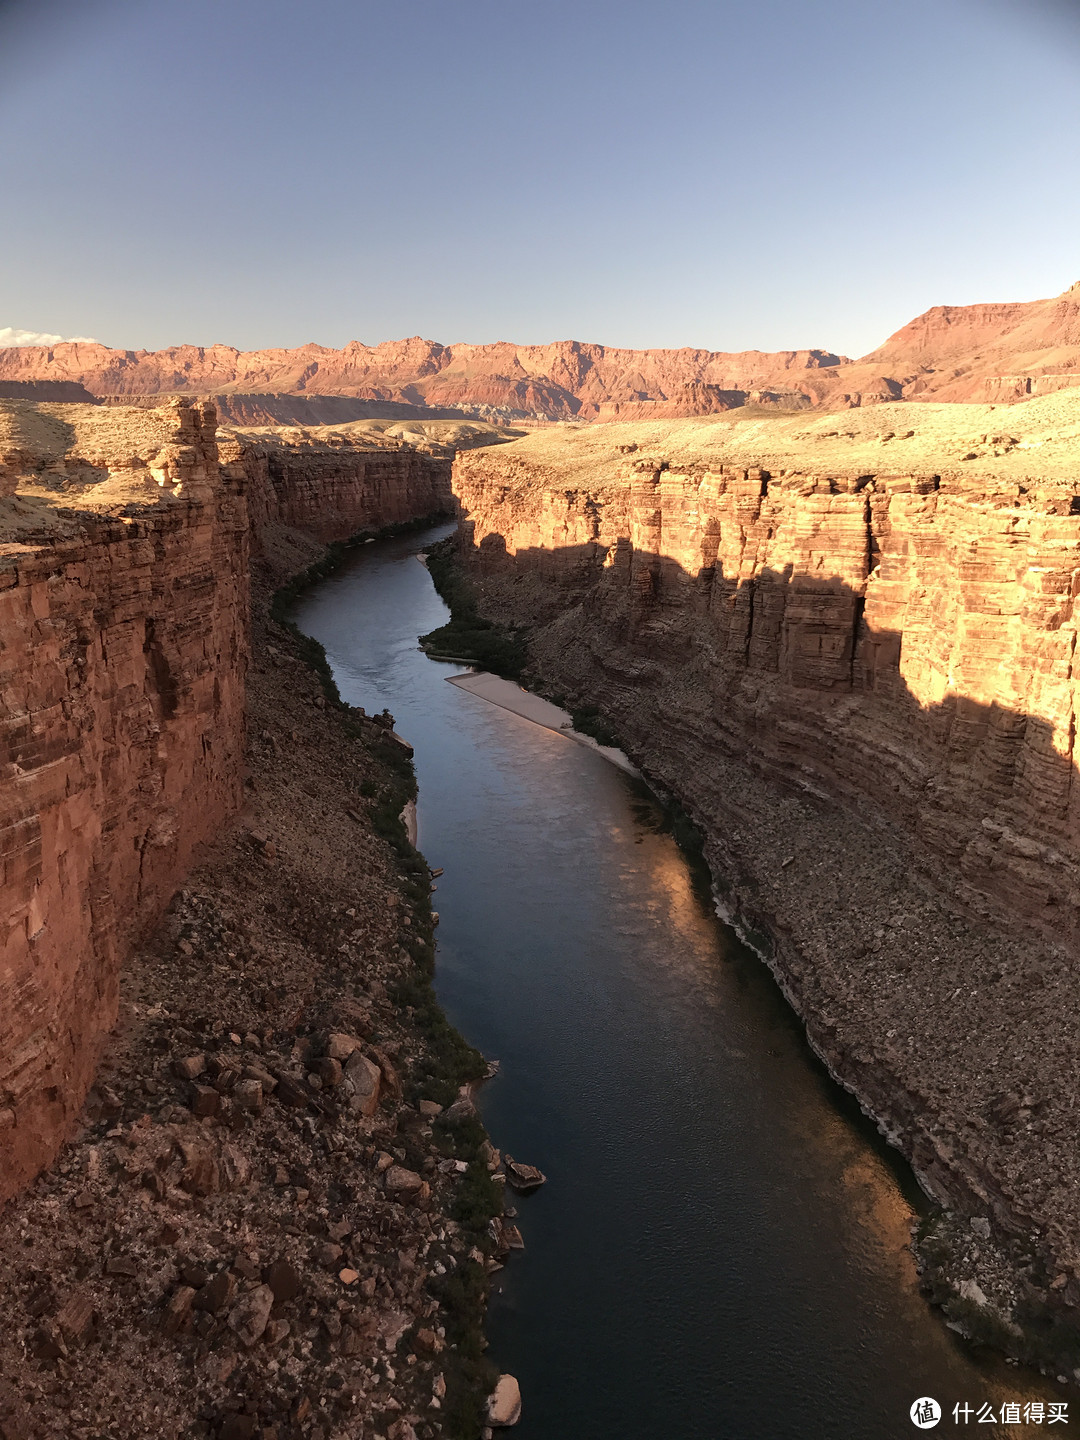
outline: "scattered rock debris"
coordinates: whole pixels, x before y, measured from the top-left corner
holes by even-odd
[[[486,1075],[485,1061],[448,1028],[432,997],[431,873],[393,824],[412,775],[389,716],[368,719],[326,697],[288,630],[266,619],[265,593],[256,608],[254,664],[249,679],[249,803],[178,894],[159,929],[137,950],[122,979],[121,1016],[75,1136],[54,1165],[0,1215],[0,1437],[4,1440],[298,1440],[420,1440],[481,1434],[497,1373],[482,1356],[487,1277],[521,1233],[500,1219],[504,1192],[467,1088]]]

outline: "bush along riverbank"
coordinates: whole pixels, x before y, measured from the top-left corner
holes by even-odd
[[[488,1279],[503,1245],[500,1165],[473,1107],[471,1088],[489,1072],[484,1058],[447,1023],[434,995],[435,931],[429,865],[410,843],[400,814],[417,792],[412,764],[387,715],[371,718],[341,702],[323,651],[289,624],[285,601],[255,587],[249,688],[246,805],[204,858],[122,976],[121,1021],[87,1104],[80,1133],[49,1171],[0,1216],[0,1434],[107,1434],[115,1440],[338,1440],[361,1433],[391,1440],[480,1440],[495,1372],[484,1356]]]
[[[483,617],[479,612],[473,583],[457,559],[456,539],[449,537],[427,551],[426,563],[437,591],[451,611],[451,619],[444,625],[420,637],[420,642],[428,656],[471,664],[511,680],[520,679],[527,660],[527,635],[524,630],[507,628]]]
[[[330,575],[360,544],[428,529],[447,517],[439,514],[349,538],[274,593],[272,612],[319,677],[327,700],[337,709],[342,728],[351,738],[375,744],[385,770],[383,786],[369,782],[360,788],[372,827],[396,855],[400,892],[411,922],[401,948],[411,963],[387,992],[398,1013],[410,1019],[421,1044],[404,1086],[404,1099],[427,1121],[428,1155],[407,1138],[403,1162],[427,1169],[437,1153],[436,1171],[454,1177],[454,1192],[447,1207],[449,1226],[467,1252],[456,1264],[452,1253],[435,1262],[428,1285],[445,1315],[445,1390],[441,1406],[447,1440],[471,1440],[485,1431],[486,1399],[499,1379],[497,1370],[485,1357],[484,1319],[489,1295],[489,1270],[497,1263],[494,1224],[504,1211],[505,1186],[494,1178],[501,1158],[490,1142],[470,1096],[473,1087],[488,1076],[487,1061],[448,1022],[434,991],[436,942],[430,867],[409,839],[404,814],[418,794],[411,749],[395,735],[392,715],[369,716],[342,701],[323,645],[301,631],[289,617],[289,609],[303,591]]]

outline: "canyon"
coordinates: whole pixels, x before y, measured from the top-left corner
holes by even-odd
[[[767,958],[818,1052],[910,1159],[926,1187],[950,1213],[923,1252],[940,1299],[979,1296],[1000,1321],[998,1342],[1013,1343],[1033,1313],[1068,1328],[1080,1306],[1080,1179],[1075,1150],[1080,1044],[1076,955],[1080,835],[1075,795],[1075,601],[1080,573],[1080,518],[1074,470],[1080,397],[1067,392],[1017,406],[902,404],[825,416],[724,417],[546,432],[455,460],[454,489],[462,509],[461,554],[487,618],[526,629],[530,683],[571,708],[598,713],[655,786],[675,798],[698,824],[722,902]]]
[[[857,408],[900,399],[1008,403],[1074,386],[1080,381],[1080,288],[1079,283],[1051,300],[933,308],[906,325],[875,351],[855,361],[820,348],[784,351],[632,350],[576,341],[524,346],[508,343],[446,345],[416,337],[369,346],[355,340],[339,350],[315,344],[244,352],[226,345],[176,345],[156,352],[121,350],[83,341],[0,349],[0,394],[57,400],[85,398],[74,393],[34,394],[17,386],[77,386],[100,400],[130,404],[176,394],[217,397],[222,418],[233,424],[336,424],[372,416],[448,418],[454,415],[532,423],[650,420],[723,413],[742,406],[754,409]]]
[[[426,427],[411,444],[380,432],[268,434],[237,440],[207,402],[135,409],[0,401],[0,708],[6,773],[0,808],[4,858],[0,1110],[0,1436],[7,1440],[100,1436],[242,1439],[379,1432],[394,1440],[479,1433],[496,1374],[480,1349],[487,1273],[510,1246],[488,1223],[502,1212],[499,1165],[469,1098],[487,1063],[446,1024],[431,987],[434,947],[431,874],[401,821],[416,791],[409,750],[387,713],[371,716],[340,701],[321,652],[281,618],[281,587],[324,572],[339,543],[422,521],[450,505],[448,448]]]
[[[252,1435],[260,1396],[300,1434],[325,1434],[310,1407],[343,1355],[359,1378],[340,1403],[377,1405],[394,1440],[436,1425],[444,1338],[454,1323],[425,1288],[434,1274],[499,1262],[450,1219],[458,1175],[498,1167],[498,1152],[433,1130],[431,1122],[484,1070],[481,1056],[446,1039],[421,986],[434,952],[427,866],[397,834],[409,783],[391,718],[344,707],[270,600],[295,575],[322,573],[339,541],[459,508],[458,552],[486,618],[527,638],[529,684],[608,725],[657,791],[679,803],[697,825],[722,905],[771,966],[818,1054],[906,1156],[942,1211],[918,1243],[927,1285],[957,1323],[1056,1371],[1080,1368],[1080,1173],[1076,1156],[1080,819],[1074,797],[1080,389],[1008,398],[803,407],[748,403],[694,417],[631,409],[627,420],[519,429],[426,412],[304,425],[224,424],[213,400],[173,396],[158,406],[0,398],[0,710],[4,763],[0,1077],[6,1350],[0,1357],[0,1435],[23,1439],[43,1366],[87,1435],[134,1385],[132,1433],[182,1433],[200,1405],[200,1435]],[[290,1283],[264,1302],[290,1382],[270,1381],[273,1348],[232,1342],[245,1317],[195,1320],[204,1284],[251,1296],[280,1263],[304,1278],[305,1319]],[[371,1358],[403,1315],[427,1335],[401,1385]],[[336,1050],[361,1056],[375,1111],[317,1091],[345,1084]],[[80,1397],[86,1368],[69,1357],[114,1327],[114,1356]],[[337,1269],[368,1286],[379,1318],[336,1298]],[[494,1377],[448,1370],[452,1405]],[[396,1164],[421,1200],[388,1196],[385,1177]],[[9,383],[76,384],[94,377],[25,375]],[[788,357],[801,374],[838,368],[804,358]],[[50,1254],[64,1255],[66,1287],[50,1273]]]

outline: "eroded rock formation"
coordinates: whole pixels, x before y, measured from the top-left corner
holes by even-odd
[[[855,362],[825,350],[714,352],[695,349],[630,350],[572,341],[525,347],[509,343],[444,345],[417,337],[370,346],[354,341],[339,350],[317,345],[246,352],[227,346],[175,346],[156,352],[118,350],[86,342],[0,349],[0,383],[74,383],[103,398],[220,394],[224,415],[234,423],[337,423],[370,414],[401,416],[463,413],[493,419],[543,421],[642,420],[721,413],[740,406],[765,409],[852,408],[905,398],[1007,403],[1080,385],[1080,283],[1054,299],[1020,303],[934,307],[898,331],[877,350]]]
[[[116,1009],[118,969],[134,937],[159,915],[199,851],[239,802],[244,757],[244,680],[248,641],[249,506],[259,534],[303,532],[294,542],[301,563],[319,548],[313,543],[442,509],[448,498],[449,461],[409,449],[315,443],[242,445],[230,439],[219,453],[214,406],[174,404],[160,410],[119,411],[100,407],[14,404],[0,407],[0,725],[4,774],[0,795],[3,879],[0,903],[0,1137],[4,1155],[0,1201],[18,1189],[58,1148],[79,1108]]]
[[[659,402],[680,413],[713,413],[741,403],[749,390],[796,391],[806,372],[839,366],[841,358],[820,350],[782,352],[634,351],[569,341],[543,346],[441,344],[417,338],[370,347],[354,341],[340,350],[311,344],[297,349],[242,352],[226,346],[179,346],[156,352],[112,350],[104,346],[75,343],[0,350],[0,381],[75,381],[99,397],[222,393],[231,413],[245,420],[275,411],[275,419],[287,419],[272,402],[275,395],[313,396],[322,411],[335,396],[431,413],[464,411],[494,418],[589,419],[613,413],[605,407]]]
[[[0,615],[4,781],[0,796],[4,860],[0,1032],[0,1125],[6,1126],[0,1199],[13,1192],[55,1150],[86,1092],[104,1035],[116,1016],[118,963],[132,935],[169,897],[194,854],[238,800],[243,742],[243,679],[245,662],[247,531],[239,488],[218,478],[212,413],[187,409],[175,434],[190,479],[156,500],[132,513],[90,513],[64,520],[57,532],[13,537],[0,550]]]
[[[495,456],[458,460],[458,491],[486,568],[506,544],[508,553],[561,580],[564,568],[603,638],[635,652],[655,682],[671,664],[684,684],[691,664],[711,693],[718,739],[773,771],[789,772],[834,794],[856,794],[880,802],[935,855],[957,866],[957,881],[1054,934],[1078,938],[1080,812],[1070,781],[1076,761],[1073,590],[1080,571],[1080,525],[1069,484],[1019,487],[977,476],[772,474],[759,468],[673,469],[656,457],[628,463],[620,496],[546,492],[531,516],[506,503],[479,478],[499,466]]]
[[[906,399],[928,396],[947,401],[1014,401],[1080,385],[1080,281],[1062,294],[1050,299],[1027,302],[934,307],[906,325],[860,363],[878,367],[901,381]]]

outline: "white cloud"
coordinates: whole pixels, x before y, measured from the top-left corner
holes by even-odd
[[[55,334],[31,331],[10,327],[0,327],[0,348],[32,346],[50,346],[60,343],[98,343],[89,337],[65,337]]]

